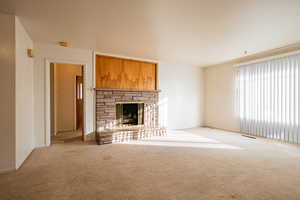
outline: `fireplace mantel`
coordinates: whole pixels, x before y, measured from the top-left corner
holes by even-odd
[[[117,89],[101,88],[95,88],[96,91],[115,91],[130,92],[154,92],[158,93],[162,91],[160,90],[143,90],[127,89]]]

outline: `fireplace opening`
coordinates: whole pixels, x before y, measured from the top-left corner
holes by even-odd
[[[116,105],[116,117],[120,125],[139,125],[144,124],[144,103],[119,103],[117,104]]]

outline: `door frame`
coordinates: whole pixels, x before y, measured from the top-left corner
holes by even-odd
[[[45,101],[44,99],[45,107],[45,130],[44,141],[47,147],[51,145],[51,91],[50,68],[51,70],[50,64],[52,63],[67,64],[81,65],[83,73],[82,72],[83,80],[83,123],[82,134],[82,138],[83,142],[85,140],[86,128],[85,124],[86,118],[86,102],[85,93],[86,77],[87,63],[82,61],[67,60],[57,59],[52,59],[46,58],[45,61],[45,79],[44,77],[45,83]]]

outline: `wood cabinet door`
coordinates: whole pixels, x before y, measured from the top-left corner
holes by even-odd
[[[100,56],[97,56],[96,63],[96,87],[99,88],[120,88],[122,83],[121,84],[122,80],[123,68],[122,60],[117,58]]]
[[[145,62],[126,59],[96,55],[96,88],[118,89],[125,89],[148,90],[156,90],[156,67],[157,69],[156,63]]]

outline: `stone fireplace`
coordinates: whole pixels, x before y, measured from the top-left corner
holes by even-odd
[[[158,112],[159,94],[157,76],[157,62],[152,62],[141,60],[129,59],[103,55],[96,55],[95,61],[96,71],[96,100],[96,140],[99,145],[130,140],[137,140],[155,136],[161,136],[167,133],[165,128],[159,126]]]
[[[149,127],[153,127],[158,126],[158,108],[159,90],[152,91],[140,90],[129,90],[107,89],[96,89],[96,119],[97,131],[115,127],[126,126],[134,126],[141,125]]]

